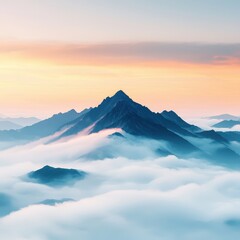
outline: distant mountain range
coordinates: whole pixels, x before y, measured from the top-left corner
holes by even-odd
[[[74,109],[64,113],[55,114],[51,118],[44,120],[32,125],[18,130],[0,131],[0,141],[16,141],[21,140],[30,141],[39,139],[44,137],[51,136],[51,142],[72,138],[83,131],[85,135],[99,132],[103,130],[115,128],[120,129],[131,136],[146,139],[153,139],[165,143],[165,149],[157,149],[156,152],[163,154],[172,154],[181,157],[187,158],[194,157],[207,159],[220,162],[228,161],[230,165],[240,164],[240,156],[231,147],[231,141],[240,141],[240,132],[217,132],[213,130],[209,131],[205,131],[198,127],[190,124],[185,121],[173,111],[164,111],[160,113],[156,113],[134,101],[121,90],[114,95],[105,99],[96,107],[84,110],[78,114]],[[124,141],[126,138],[115,133],[115,137],[120,138]],[[208,146],[212,143],[212,147]]]
[[[0,115],[0,130],[9,130],[14,129],[14,130],[22,128],[26,126],[29,126],[34,124],[40,121],[42,121],[41,120],[34,117],[22,118],[13,118],[7,117],[3,115]]]
[[[10,141],[21,140],[36,140],[53,134],[62,128],[65,124],[69,123],[87,112],[87,110],[82,111],[84,112],[78,113],[74,110],[70,110],[69,112],[63,113],[54,114],[51,118],[43,120],[32,125],[16,130],[0,131],[0,140]]]
[[[229,128],[229,129],[234,127],[235,126],[240,125],[240,116],[236,116],[228,114],[221,114],[223,115],[212,116],[207,118],[209,119],[222,120],[218,122],[213,125],[211,126],[214,128]]]
[[[0,119],[0,130],[7,130],[16,129],[14,130],[22,128],[22,126],[17,124],[10,121],[8,121]]]
[[[218,123],[213,125],[212,127],[217,128],[233,128],[235,126],[240,125],[240,119],[239,121],[235,120],[226,120],[222,121]]]
[[[240,116],[236,116],[228,114],[224,114],[220,115],[208,117],[210,119],[225,120],[237,120],[235,121],[240,120]]]

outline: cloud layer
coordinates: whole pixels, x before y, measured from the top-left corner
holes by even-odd
[[[128,239],[157,239],[170,240],[177,239],[190,240],[194,239],[199,240],[204,239],[218,240],[237,239],[240,233],[239,229],[240,223],[240,190],[239,186],[240,176],[239,172],[212,165],[196,159],[186,160],[171,156],[160,158],[154,155],[153,149],[160,146],[158,142],[132,139],[132,141],[125,143],[123,139],[113,138],[106,138],[116,130],[111,130],[88,136],[78,136],[74,139],[64,142],[46,145],[42,142],[13,148],[0,152],[1,162],[0,172],[2,179],[0,184],[1,194],[1,200],[0,239]],[[62,188],[54,188],[39,184],[24,181],[22,176],[31,171],[37,169],[47,164],[57,167],[73,168],[83,170],[89,173],[88,177],[72,186],[66,186]],[[102,147],[114,149],[116,156],[102,160],[87,159],[82,156]],[[54,198],[59,203],[51,206],[38,203]]]
[[[240,44],[236,43],[237,44],[200,43],[148,42],[125,43],[91,44],[50,43],[16,43],[1,43],[0,52],[6,56],[10,55],[21,56],[26,58],[42,60],[63,64],[107,64],[142,63],[173,62],[177,62],[197,64],[240,64]]]

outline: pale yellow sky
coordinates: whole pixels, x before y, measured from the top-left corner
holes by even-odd
[[[167,59],[152,59],[135,56],[134,54],[127,56],[114,52],[110,54],[107,50],[97,51],[95,46],[90,46],[90,51],[82,50],[77,55],[71,45],[31,43],[12,45],[2,43],[0,58],[0,113],[7,115],[28,116],[32,115],[40,117],[44,117],[60,111],[66,111],[73,108],[80,110],[86,107],[95,106],[105,97],[113,95],[117,90],[122,89],[131,97],[155,111],[170,110],[174,110],[183,116],[210,115],[221,113],[230,113],[239,115],[239,108],[240,70],[238,61],[234,59],[226,59],[222,62],[195,61],[191,62],[187,59]]]
[[[224,113],[240,115],[240,100],[239,96],[240,82],[240,33],[239,28],[240,16],[239,12],[240,1],[234,0],[203,0],[199,1],[185,0],[123,0],[119,1],[105,0],[9,0],[1,1],[0,18],[0,114],[20,116],[34,115],[40,117],[45,117],[57,112],[66,111],[72,108],[80,110],[86,107],[95,106],[105,97],[114,94],[117,90],[122,89],[134,99],[156,111],[168,110],[172,109],[184,116],[209,115]]]

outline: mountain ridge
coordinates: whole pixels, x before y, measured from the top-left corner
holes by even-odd
[[[210,116],[212,117],[208,117],[206,118],[211,119],[226,120],[240,120],[240,116],[236,116],[229,114],[220,114],[222,115]]]
[[[164,111],[160,113],[153,112],[148,108],[138,103],[133,100],[121,90],[110,97],[105,98],[98,106],[84,110],[78,114],[74,109],[67,112],[55,114],[50,118],[44,120],[30,126],[18,130],[0,131],[0,140],[23,140],[32,141],[49,136],[53,136],[46,144],[50,144],[56,142],[61,139],[67,141],[85,129],[84,134],[93,134],[107,129],[116,128],[121,129],[130,135],[141,138],[157,140],[163,142],[167,146],[164,150],[174,155],[182,157],[198,157],[215,160],[224,158],[223,156],[228,158],[235,163],[239,159],[240,164],[240,156],[231,148],[230,143],[233,140],[240,141],[238,133],[224,133],[213,131],[206,131],[194,125],[189,124],[185,121],[173,111]],[[209,143],[216,145],[216,151],[210,150],[210,151],[199,143],[206,140]],[[60,133],[57,137],[53,137],[56,131]]]
[[[212,127],[217,128],[233,128],[235,126],[240,125],[240,120],[224,120],[220,122],[213,125],[212,126]]]

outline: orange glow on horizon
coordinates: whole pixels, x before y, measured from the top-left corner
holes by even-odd
[[[112,59],[99,56],[86,56],[74,58],[63,59],[57,54],[47,54],[47,50],[41,52],[39,49],[32,52],[16,51],[2,51],[0,58],[0,86],[1,90],[0,101],[1,112],[7,114],[45,116],[58,111],[64,111],[73,108],[80,110],[85,107],[95,106],[105,97],[114,94],[115,91],[122,89],[134,99],[156,111],[160,111],[164,109],[172,109],[186,115],[203,115],[226,112],[231,113],[238,114],[239,104],[240,73],[239,62],[228,59],[227,63],[204,64],[174,61],[148,61],[136,59]]]

